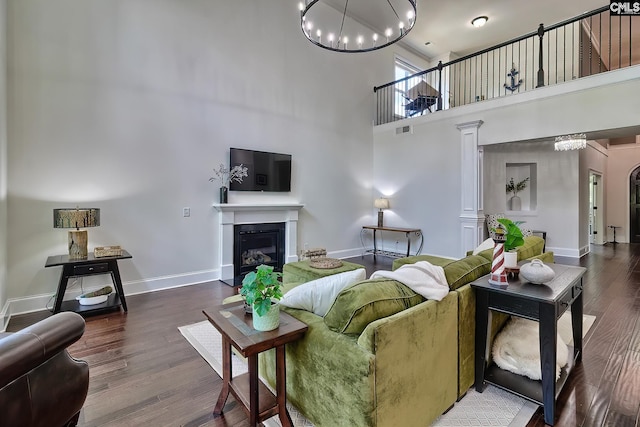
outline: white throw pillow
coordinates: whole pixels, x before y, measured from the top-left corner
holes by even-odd
[[[327,312],[342,289],[352,284],[366,279],[366,270],[362,268],[317,279],[300,285],[287,292],[280,301],[280,304],[288,307],[300,309],[308,311],[320,316],[324,317]]]
[[[488,249],[493,249],[494,247],[494,243],[493,239],[489,238],[483,242],[473,251],[473,255],[477,255],[481,252]]]

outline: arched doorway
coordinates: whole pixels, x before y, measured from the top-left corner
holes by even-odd
[[[640,243],[640,167],[638,167],[630,175],[630,226],[630,243]]]

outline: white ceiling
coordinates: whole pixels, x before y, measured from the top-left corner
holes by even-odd
[[[459,56],[467,55],[535,31],[541,23],[546,27],[578,16],[604,6],[608,6],[608,2],[600,0],[417,0],[417,18],[413,30],[398,43],[429,60],[440,59],[450,53]],[[348,7],[357,21],[371,28],[375,28],[376,16],[381,14],[381,8],[388,8],[386,0],[348,0]],[[613,145],[636,143],[635,135],[640,134],[640,128],[588,135],[589,139],[601,139],[601,143]],[[342,14],[346,0],[325,0],[324,1]],[[477,16],[485,16],[489,18],[485,26],[476,29],[470,22]],[[398,11],[405,7],[406,0],[389,0]]]
[[[601,0],[443,0],[417,0],[417,17],[415,27],[400,43],[430,59],[439,57],[450,52],[463,56],[535,31],[542,22],[546,27],[609,4]],[[373,7],[373,0],[349,0],[349,7],[362,23],[375,22],[374,15],[378,9]],[[471,19],[483,15],[490,18],[483,28],[476,28],[471,25]],[[341,12],[344,7],[344,0],[325,0]],[[392,4],[398,8],[407,0],[392,0]],[[375,0],[385,4],[387,0]],[[425,42],[430,42],[429,46],[425,46]]]

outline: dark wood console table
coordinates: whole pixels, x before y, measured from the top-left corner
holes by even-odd
[[[584,267],[574,267],[556,264],[547,264],[555,271],[555,279],[543,285],[532,284],[521,278],[510,279],[506,290],[494,287],[488,283],[488,275],[471,283],[476,293],[475,371],[475,387],[478,392],[484,391],[484,383],[487,382],[526,398],[544,407],[544,420],[549,426],[554,424],[556,398],[564,385],[575,364],[581,361],[582,353],[582,327],[583,315],[582,292],[582,278],[586,271]],[[491,310],[538,321],[540,333],[539,338],[542,380],[535,381],[523,376],[502,370],[494,364],[487,367],[488,356],[490,351],[488,339],[488,325],[491,325]],[[570,306],[571,312],[573,339],[573,358],[569,357],[568,365],[562,368],[560,379],[555,380],[557,337],[557,320]]]
[[[245,312],[243,302],[236,302],[215,306],[202,312],[222,336],[223,364],[222,369],[223,385],[213,413],[220,416],[230,393],[249,411],[249,425],[253,427],[265,420],[277,414],[283,427],[294,427],[286,406],[286,379],[285,344],[300,339],[306,332],[309,326],[286,313],[280,311],[280,325],[276,330],[263,332],[252,329],[252,316]],[[275,396],[262,382],[258,377],[258,353],[276,348],[276,379]],[[231,351],[233,347],[248,360],[248,373],[232,377]]]
[[[118,266],[118,260],[133,258],[128,252],[123,250],[122,255],[118,256],[95,257],[94,254],[89,254],[86,259],[70,259],[68,255],[64,255],[48,256],[45,267],[63,266],[59,281],[53,312],[54,314],[63,311],[74,311],[82,315],[89,314],[97,314],[102,312],[115,310],[122,306],[123,310],[127,313],[127,307]],[[63,301],[63,298],[66,291],[69,278],[96,275],[101,274],[111,274],[112,279],[115,289],[115,293],[110,295],[107,301],[100,304],[81,306],[78,301],[73,300]]]
[[[419,247],[414,255],[418,255],[421,251],[423,246],[424,240],[421,229],[415,228],[388,227],[386,226],[363,226],[361,233],[361,241],[366,253],[371,253],[375,256],[379,254],[382,255],[394,257],[402,257],[411,255],[411,235],[413,234],[420,238]],[[379,250],[377,246],[377,237],[375,233],[385,231],[391,232],[404,233],[407,243],[407,249],[406,254],[393,251],[387,251]],[[373,231],[373,249],[366,249],[364,243],[363,234],[369,230]]]

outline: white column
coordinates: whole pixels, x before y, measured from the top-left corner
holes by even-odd
[[[219,232],[220,234],[219,244],[220,262],[220,280],[233,280],[235,272],[234,270],[233,255],[234,228],[235,218],[235,211],[221,211],[219,216],[220,220]]]
[[[298,210],[292,210],[294,209],[288,211],[287,219],[285,227],[285,251],[286,249],[285,258],[285,263],[295,262],[298,261],[297,248],[297,232],[298,214]]]
[[[483,124],[482,120],[457,124],[457,128],[461,131],[461,212],[460,216],[461,244],[460,250],[462,255],[467,251],[476,247],[483,241],[484,224],[483,201],[483,148],[478,146],[478,129]]]

